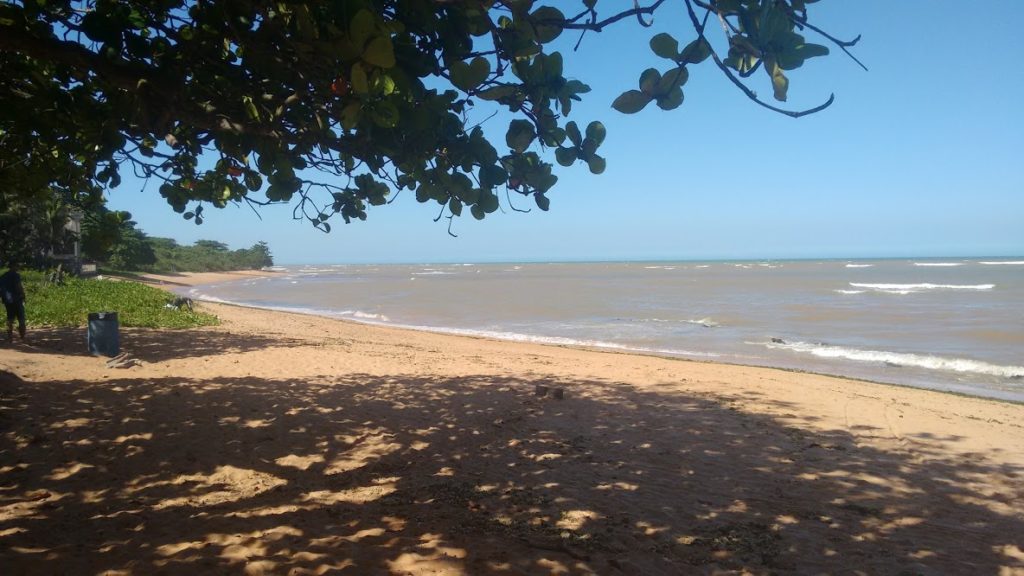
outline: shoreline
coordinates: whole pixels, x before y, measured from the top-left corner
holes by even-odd
[[[210,305],[317,318],[329,321],[369,327],[483,341],[512,344],[523,344],[597,353],[614,354],[689,363],[706,364],[727,367],[760,369],[843,380],[853,382],[947,395],[1024,407],[1024,401],[983,395],[954,390],[943,390],[832,373],[794,368],[742,363],[713,359],[693,358],[667,353],[622,347],[526,340],[460,332],[456,329],[437,328],[380,322],[284,308],[277,308],[213,299],[199,298],[195,301]]]
[[[1024,553],[1014,535],[1024,533],[1024,407],[995,400],[775,369],[431,333],[235,305],[199,303],[222,319],[222,325],[183,331],[124,328],[121,347],[141,364],[120,370],[84,353],[80,330],[39,330],[34,346],[0,347],[0,481],[0,562],[18,573],[93,572],[193,574],[197,572],[316,573],[332,569],[364,574],[594,573],[814,573],[843,571],[853,562],[869,573],[919,572],[1024,574]]]
[[[980,393],[986,389],[968,385],[959,390],[932,388],[910,384],[791,367],[731,362],[726,359],[702,358],[667,352],[630,347],[613,343],[607,345],[551,341],[556,339],[521,334],[521,338],[482,334],[466,329],[397,324],[331,314],[321,311],[264,306],[201,297],[194,299],[200,302],[274,312],[312,316],[329,320],[374,327],[379,327],[449,336],[490,340],[513,344],[524,343],[573,349],[596,351],[691,362],[718,364],[738,367],[761,368],[803,374],[809,374],[894,387],[928,391],[961,397],[989,400],[1016,405],[1024,405],[1024,399],[987,395]],[[246,279],[277,276],[284,273],[276,270],[202,273],[185,273],[176,283],[179,288],[195,288],[227,282],[241,281]],[[161,285],[164,276],[148,274],[143,276],[154,281],[154,285]]]

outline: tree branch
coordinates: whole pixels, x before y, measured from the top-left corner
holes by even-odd
[[[792,14],[789,14],[789,19],[798,25],[811,29],[835,44],[865,71],[869,71],[865,65],[847,49],[857,44],[862,37],[859,35],[851,41],[843,41],[834,37],[820,28]]]
[[[793,111],[779,108],[760,100],[756,94],[734,75],[731,69],[724,64],[714,49],[706,39],[699,20],[694,10],[692,0],[685,0],[687,8],[692,24],[699,33],[699,37],[704,39],[709,47],[710,53],[715,63],[731,82],[735,85],[750,99],[759,105],[773,111],[793,118],[797,118],[822,111],[831,105],[834,101],[835,95],[831,94],[828,100],[819,106],[807,110]]]
[[[65,64],[81,71],[92,71],[118,87],[124,89],[136,89],[141,80],[152,80],[143,70],[130,66],[128,62],[119,63],[106,59],[74,42],[56,39],[43,39],[27,33],[23,28],[5,25],[0,27],[0,51],[17,52],[35,59]]]
[[[603,28],[622,19],[634,16],[640,19],[644,15],[651,15],[663,4],[665,0],[658,0],[649,7],[639,7],[637,4],[633,9],[621,12],[615,15],[598,22],[588,22],[580,23],[575,21],[579,16],[570,20],[559,20],[543,23],[548,23],[560,26],[564,29],[569,29],[592,30],[596,32],[601,32]],[[646,24],[641,20],[641,25],[650,26]]]

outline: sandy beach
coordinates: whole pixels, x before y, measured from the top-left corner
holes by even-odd
[[[398,330],[315,317],[203,303],[223,321],[218,327],[179,331],[122,328],[122,348],[141,364],[118,370],[85,353],[84,329],[35,329],[32,345],[0,345],[0,565],[4,574],[993,574],[1024,574],[1024,405],[800,373]],[[204,274],[164,278],[182,285],[217,281]]]

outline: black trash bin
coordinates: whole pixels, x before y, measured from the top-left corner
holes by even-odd
[[[112,357],[119,355],[119,328],[117,312],[99,312],[88,314],[88,320],[87,341],[90,354]]]

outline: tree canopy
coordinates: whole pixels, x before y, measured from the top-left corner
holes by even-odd
[[[152,183],[175,211],[201,224],[206,206],[294,202],[295,215],[328,232],[331,217],[365,220],[368,207],[385,204],[406,188],[421,202],[437,202],[441,216],[458,217],[467,209],[478,220],[498,209],[501,195],[511,192],[532,197],[539,209],[548,210],[548,194],[557,181],[551,160],[565,166],[581,163],[597,175],[606,169],[599,148],[606,136],[602,123],[568,120],[574,103],[591,89],[581,80],[566,77],[556,39],[572,32],[578,46],[588,35],[621,23],[646,24],[666,0],[645,5],[593,0],[543,3],[532,0],[331,0],[283,2],[263,0],[212,1],[208,0],[22,0],[0,2],[0,187],[31,197],[46,189],[76,205],[100,202],[104,187],[116,187],[127,169]],[[688,16],[686,39],[658,33],[649,40],[654,59],[663,65],[640,72],[637,89],[627,90],[611,104],[620,113],[635,113],[652,103],[667,111],[681,105],[690,66],[710,61],[757,103],[795,117],[825,108],[832,99],[809,111],[788,111],[758,98],[747,79],[761,70],[776,102],[786,101],[790,71],[829,49],[804,39],[812,32],[844,50],[855,43],[838,40],[808,21],[808,6],[817,0],[683,0]],[[478,123],[492,112],[506,127],[503,141],[490,141]]]

